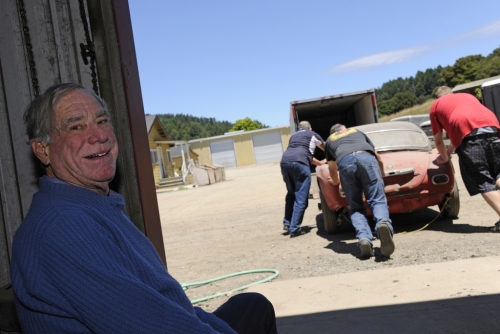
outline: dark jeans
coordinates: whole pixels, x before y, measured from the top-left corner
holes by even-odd
[[[232,297],[225,303],[218,308],[213,314],[228,323],[231,328],[240,334],[277,334],[276,321],[274,309],[269,300],[262,295],[257,293],[242,293]]]
[[[308,199],[311,181],[311,175],[309,166],[296,162],[281,163],[281,171],[287,190],[287,194],[285,200],[285,214],[283,222],[284,225],[289,227],[289,233],[295,233],[299,232],[305,211],[308,206]]]
[[[354,226],[358,239],[368,239],[371,243],[373,236],[365,214],[366,212],[363,202],[363,191],[367,202],[371,209],[376,222],[375,230],[377,231],[380,223],[387,223],[392,233],[394,233],[389,214],[386,196],[384,190],[384,185],[377,160],[374,156],[366,152],[359,153],[355,152],[343,157],[338,166],[341,183],[346,196],[346,199],[350,207],[352,225]]]

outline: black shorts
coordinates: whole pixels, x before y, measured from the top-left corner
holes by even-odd
[[[455,150],[459,158],[459,164],[462,177],[468,193],[472,196],[477,194],[496,190],[496,181],[500,176],[500,140],[496,134],[488,137],[485,136],[471,139],[464,138],[463,143]]]

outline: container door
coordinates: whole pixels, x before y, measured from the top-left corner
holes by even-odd
[[[493,111],[500,121],[500,82],[493,84],[489,84],[489,82],[483,84],[481,88],[482,94],[483,104],[488,108]],[[499,80],[495,80],[496,83]]]

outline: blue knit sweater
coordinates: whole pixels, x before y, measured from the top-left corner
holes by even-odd
[[[104,196],[83,188],[53,182],[44,177],[40,179],[40,191],[35,194],[28,214],[14,237],[11,270],[12,282],[17,299],[16,305],[23,333],[228,333],[234,333],[227,323],[191,304],[179,283],[169,275],[151,243],[133,224],[123,211],[124,205],[122,195]]]

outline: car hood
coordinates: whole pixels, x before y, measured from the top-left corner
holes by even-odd
[[[430,152],[412,151],[400,151],[396,152],[381,152],[379,153],[384,164],[385,173],[384,177],[385,191],[388,193],[413,189],[417,187],[422,183],[426,176],[431,159],[435,158],[435,154],[431,154]]]

